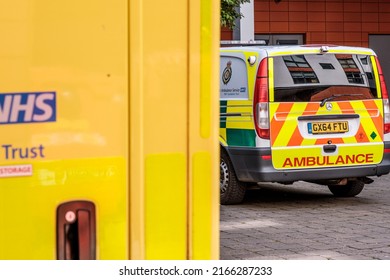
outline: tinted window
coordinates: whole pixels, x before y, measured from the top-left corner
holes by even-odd
[[[365,55],[345,54],[327,54],[321,55],[316,54],[302,55],[293,55],[274,57],[274,91],[275,101],[279,102],[284,101],[296,101],[298,102],[319,101],[331,96],[333,100],[354,100],[371,99],[377,97],[376,85],[370,57]]]

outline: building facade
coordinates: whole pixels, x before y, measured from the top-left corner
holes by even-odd
[[[390,82],[390,55],[387,50],[390,43],[390,0],[251,0],[250,4],[245,4],[241,9],[244,18],[237,22],[235,30],[221,29],[221,40],[257,40],[261,39],[272,45],[295,44],[331,44],[370,47],[376,52],[381,59],[387,81]]]

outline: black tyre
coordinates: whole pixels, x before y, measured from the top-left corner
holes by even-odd
[[[220,203],[224,205],[241,203],[244,197],[246,189],[245,183],[238,181],[237,177],[233,168],[233,166],[226,152],[221,149],[220,164]]]
[[[363,182],[359,180],[351,180],[345,185],[329,185],[328,187],[334,196],[341,197],[353,197],[357,195],[363,190],[364,186],[364,182]]]

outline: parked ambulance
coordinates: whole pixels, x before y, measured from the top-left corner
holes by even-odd
[[[288,184],[298,181],[307,181],[327,186],[335,196],[350,197],[358,195],[366,184],[373,182],[372,177],[388,174],[390,170],[390,115],[388,95],[382,71],[377,57],[373,50],[367,48],[338,46],[305,45],[301,46],[241,46],[221,47],[220,56],[220,196],[222,204],[232,204],[241,202],[249,185],[260,182],[274,182]]]

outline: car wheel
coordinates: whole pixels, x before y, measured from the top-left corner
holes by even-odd
[[[220,203],[224,205],[241,203],[244,197],[246,189],[245,183],[239,181],[236,175],[231,162],[227,154],[224,150],[221,150],[220,163]]]
[[[332,194],[338,197],[353,197],[357,195],[363,190],[364,186],[364,182],[363,182],[359,180],[352,180],[354,181],[350,181],[345,185],[329,185],[328,187]]]

